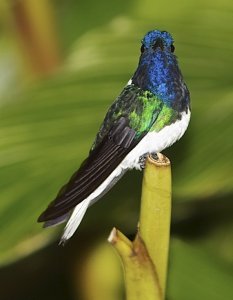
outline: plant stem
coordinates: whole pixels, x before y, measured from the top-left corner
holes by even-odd
[[[113,229],[108,239],[109,242],[113,245],[121,259],[124,269],[125,281],[125,285],[127,300],[161,300],[161,292],[158,285],[158,282],[154,267],[152,262],[145,247],[144,243],[139,236],[132,242],[125,237],[119,230],[113,228]]]
[[[137,236],[133,242],[129,240],[118,230],[114,228],[109,236],[108,241],[113,245],[120,257],[123,264],[124,269],[126,290],[127,300],[162,300],[165,296],[165,291],[167,267],[169,243],[171,208],[171,170],[169,160],[161,154],[158,154],[158,160],[154,160],[151,156],[147,160],[143,179],[142,190],[140,220]]]
[[[141,203],[139,227],[139,232],[144,242],[150,257],[156,268],[160,286],[162,291],[163,299],[165,293],[167,268],[170,233],[171,205],[171,171],[170,162],[166,157],[159,153],[159,160],[155,160],[151,157],[148,157],[143,178]]]

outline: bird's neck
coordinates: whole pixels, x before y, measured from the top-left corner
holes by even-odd
[[[158,51],[155,53],[150,53],[145,56],[141,55],[138,67],[132,79],[132,83],[144,90],[148,90],[154,94],[164,102],[168,106],[178,110],[183,111],[187,109],[189,105],[189,93],[187,88],[185,84],[175,56],[170,53],[166,53],[162,51]]]

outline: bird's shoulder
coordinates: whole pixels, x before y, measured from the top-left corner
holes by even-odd
[[[158,116],[163,106],[163,101],[151,92],[147,90],[144,90],[137,86],[133,84],[129,84],[124,88],[120,94],[113,103],[109,109],[106,115],[98,133],[91,149],[92,151],[100,143],[114,125],[122,117],[128,120],[128,126],[134,130],[137,134],[136,136],[140,137],[146,131],[148,131]]]

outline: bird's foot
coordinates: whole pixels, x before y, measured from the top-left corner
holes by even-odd
[[[158,160],[159,159],[157,153],[145,153],[144,155],[140,156],[138,163],[140,171],[141,170],[143,170],[144,169],[146,164],[146,160],[149,154],[154,160]]]
[[[141,156],[140,157],[138,163],[140,167],[141,171],[142,170],[145,168],[147,156],[148,156],[148,153],[145,154]]]

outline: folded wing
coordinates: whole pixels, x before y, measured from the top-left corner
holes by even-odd
[[[99,185],[107,178],[120,163],[135,145],[143,138],[143,134],[139,137],[136,138],[136,131],[129,127],[127,118],[121,117],[113,126],[112,128],[99,145],[92,151],[87,159],[83,163],[78,171],[73,175],[68,183],[61,189],[56,198],[40,216],[38,220],[40,222],[48,221],[59,217],[66,214],[96,190]]]
[[[163,102],[148,91],[144,91],[135,85],[130,85],[125,87],[120,95],[112,105],[109,110],[106,116],[94,143],[91,151],[88,157],[82,164],[78,171],[73,175],[69,181],[60,191],[55,199],[41,215],[38,220],[40,222],[45,222],[45,226],[52,226],[65,221],[69,216],[69,212],[89,196],[105,181],[123,160],[126,156],[142,139],[147,133],[157,118],[163,106]],[[81,207],[84,213],[90,203],[89,197],[85,208]],[[112,177],[111,184],[115,181]],[[105,191],[108,189],[105,186]]]

